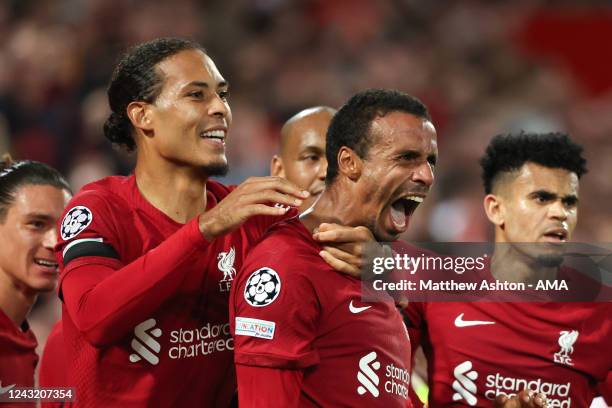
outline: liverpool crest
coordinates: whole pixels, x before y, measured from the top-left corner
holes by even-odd
[[[217,264],[219,271],[223,272],[223,278],[219,281],[219,285],[221,292],[229,291],[231,286],[231,282],[234,278],[236,273],[236,269],[234,268],[234,264],[236,252],[234,247],[232,246],[229,251],[225,252],[220,252],[217,257],[219,263]]]
[[[558,343],[561,349],[560,351],[554,354],[554,362],[573,366],[572,360],[570,356],[574,351],[573,346],[579,336],[579,332],[575,330],[570,331],[561,331]]]

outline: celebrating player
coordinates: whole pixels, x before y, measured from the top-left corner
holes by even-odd
[[[411,406],[408,396],[410,361],[410,341],[392,299],[370,304],[361,303],[361,281],[347,275],[329,274],[328,267],[318,255],[320,246],[310,233],[322,222],[334,222],[348,226],[365,225],[379,241],[392,241],[407,229],[410,216],[426,195],[434,179],[433,170],[437,155],[436,134],[425,107],[418,100],[396,91],[370,90],[353,96],[332,119],[327,136],[326,154],[328,163],[325,189],[310,211],[272,228],[266,236],[249,254],[232,290],[233,330],[235,337],[239,398],[240,407],[355,406],[377,407]]]
[[[491,406],[492,400],[507,406],[545,406],[544,393],[549,407],[588,407],[595,396],[597,384],[603,381],[612,366],[612,353],[608,344],[612,333],[611,309],[608,303],[553,303],[430,302],[410,304],[406,310],[407,320],[414,346],[419,333],[428,362],[430,406]],[[582,149],[563,134],[522,134],[498,136],[491,141],[481,162],[486,195],[484,202],[486,214],[495,227],[495,241],[499,244],[491,261],[490,274],[499,280],[512,280],[506,273],[511,269],[514,279],[529,281],[543,272],[559,276],[559,263],[551,264],[553,258],[542,252],[542,244],[565,242],[570,239],[577,222],[579,178],[586,172]],[[521,391],[520,399],[507,399]],[[531,247],[519,243],[537,243]]]
[[[58,274],[58,267],[53,250],[56,243],[55,225],[71,195],[69,185],[57,171],[42,163],[31,161],[12,161],[7,157],[0,166],[0,396],[15,387],[34,387],[34,373],[38,358],[35,352],[37,341],[27,322],[26,317],[39,293],[54,290]],[[14,405],[24,407],[23,402]]]
[[[290,206],[299,206],[309,193],[278,177],[251,178],[236,188],[210,181],[209,176],[222,175],[227,171],[225,144],[232,118],[228,102],[228,84],[200,45],[181,39],[159,39],[134,47],[121,60],[114,71],[108,91],[111,114],[104,126],[105,136],[112,142],[138,152],[134,176],[110,177],[85,186],[71,202],[60,225],[60,242],[56,249],[61,265],[59,293],[63,300],[63,333],[69,365],[67,382],[76,387],[77,406],[227,406],[236,389],[232,358],[233,342],[229,330],[227,301],[231,284],[246,252],[272,223],[291,215]]]

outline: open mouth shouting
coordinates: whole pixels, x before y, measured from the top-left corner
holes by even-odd
[[[421,204],[424,200],[424,196],[412,194],[407,195],[399,198],[392,202],[390,206],[389,217],[391,222],[390,223],[395,233],[401,233],[405,232],[408,226],[408,222],[410,217],[414,212],[420,203]]]

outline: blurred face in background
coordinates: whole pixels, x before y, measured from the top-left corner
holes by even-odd
[[[303,211],[311,206],[325,188],[325,179],[327,168],[327,162],[325,154],[326,132],[335,111],[330,108],[314,108],[300,112],[286,123],[281,132],[281,149],[280,154],[273,157],[271,164],[271,175],[285,178],[301,188],[310,192],[311,196],[304,201],[299,211]]]
[[[33,294],[54,289],[58,275],[58,266],[53,249],[57,241],[56,224],[70,198],[70,194],[66,191],[53,186],[45,185],[24,185],[16,191],[13,203],[8,207],[4,219],[0,224],[0,281],[2,285],[8,285],[20,291]]]

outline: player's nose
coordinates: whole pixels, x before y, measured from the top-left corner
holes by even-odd
[[[550,217],[554,219],[562,220],[566,220],[568,217],[568,210],[564,204],[561,200],[556,200],[549,206],[548,211]]]
[[[321,180],[325,180],[326,176],[327,168],[327,160],[324,158],[322,158],[320,162],[320,165],[317,174],[317,178]]]
[[[57,237],[56,233],[55,228],[49,228],[44,234],[43,236],[42,245],[47,249],[53,250],[55,246],[57,243]]]
[[[432,165],[427,160],[418,166],[414,171],[412,175],[412,181],[417,182],[415,183],[423,184],[429,187],[433,184],[434,178],[434,173]]]
[[[226,118],[229,116],[230,110],[229,106],[226,100],[224,100],[220,95],[216,94],[215,95],[210,102],[208,110],[208,114],[212,116],[216,116]]]

